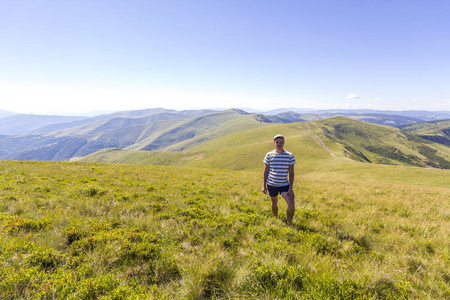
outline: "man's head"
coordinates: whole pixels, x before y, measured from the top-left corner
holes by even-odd
[[[278,135],[275,135],[273,139],[274,141],[279,138],[283,139],[284,141],[284,136],[280,134],[276,134]]]
[[[280,134],[278,134],[274,136],[274,143],[277,149],[277,152],[282,152],[284,145],[284,136]]]

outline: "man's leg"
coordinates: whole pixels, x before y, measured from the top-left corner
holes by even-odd
[[[287,223],[290,224],[292,223],[292,220],[295,213],[295,202],[288,192],[283,192],[285,193],[281,193],[282,196],[285,200],[287,204],[287,212],[286,210]]]
[[[273,216],[276,218],[278,217],[278,206],[277,204],[278,200],[278,196],[273,196],[275,197],[270,197],[271,199],[271,208]]]

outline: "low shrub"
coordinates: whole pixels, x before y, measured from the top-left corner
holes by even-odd
[[[306,273],[303,268],[298,266],[282,265],[267,265],[258,267],[254,270],[250,280],[250,289],[258,294],[271,293],[279,299],[296,299],[295,297],[299,295],[304,288],[304,278]]]
[[[5,229],[10,233],[23,231],[24,232],[36,232],[44,230],[51,224],[51,221],[47,218],[32,219],[28,218],[14,216],[3,213],[0,218]]]

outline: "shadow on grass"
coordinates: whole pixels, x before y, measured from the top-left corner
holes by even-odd
[[[295,220],[292,224],[288,224],[287,226],[298,231],[301,231],[307,233],[317,233],[317,230],[313,228],[301,223],[296,223]]]

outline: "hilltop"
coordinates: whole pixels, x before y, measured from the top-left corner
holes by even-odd
[[[261,163],[261,157],[273,147],[271,140],[275,134],[282,132],[286,138],[286,146],[288,150],[299,155],[299,159],[306,165],[315,166],[318,161],[325,162],[337,159],[350,163],[354,162],[383,164],[406,165],[425,167],[450,168],[450,150],[447,146],[425,140],[394,127],[371,124],[344,117],[333,117],[315,121],[301,122],[285,124],[266,124],[224,135],[208,140],[202,140],[198,137],[170,145],[157,151],[133,151],[117,149],[105,149],[79,159],[87,162],[91,161],[123,163],[136,163],[162,165],[171,165],[195,167],[208,167],[239,170],[255,170],[259,168]]]
[[[439,143],[450,146],[450,119],[448,120],[442,120],[430,122],[425,122],[417,124],[405,126],[401,126],[400,129],[407,132],[418,135],[419,137]]]
[[[172,109],[156,108],[149,108],[151,109],[130,110],[98,114],[91,114],[82,116],[74,115],[65,116],[45,115],[23,114],[0,110],[0,135],[12,136],[28,134],[41,134],[78,126],[102,120],[121,118],[136,118],[148,116],[153,116],[153,120],[161,120],[187,118],[224,110],[226,109],[206,110],[191,110],[177,111]],[[346,116],[354,119],[376,124],[392,126],[402,126],[431,121],[450,119],[450,111],[397,111],[362,109],[341,109],[319,110],[291,108],[281,108],[265,112],[253,109],[246,108],[241,110],[257,115],[265,122],[286,123],[308,120],[310,121],[332,116]]]
[[[137,111],[128,111],[48,125],[34,130],[35,133],[11,136],[0,135],[0,159],[59,161],[75,160],[92,161],[141,163],[238,169],[255,169],[259,162],[257,159],[272,146],[268,142],[275,133],[282,132],[288,136],[291,148],[307,157],[316,157],[321,155],[321,159],[325,159],[331,154],[338,158],[368,163],[401,164],[424,167],[449,168],[449,149],[445,139],[442,135],[448,129],[441,129],[441,134],[428,135],[404,131],[392,126],[384,126],[356,120],[366,118],[369,114],[346,117],[326,117],[322,115],[291,112],[283,112],[272,115],[249,113],[239,110],[210,111],[206,110],[188,111],[177,111],[161,109],[150,109]],[[392,117],[373,115],[372,120],[385,121]],[[24,118],[20,115],[0,118],[0,121],[15,117]],[[342,112],[337,111],[326,114],[337,114]],[[55,120],[55,117],[42,120]]]

